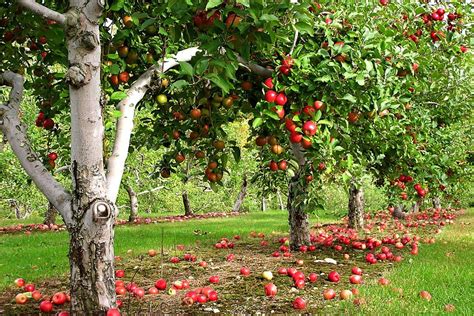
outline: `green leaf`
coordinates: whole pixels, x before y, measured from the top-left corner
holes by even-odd
[[[217,184],[213,182],[211,182],[210,185],[211,189],[215,192],[218,192],[219,189]]]
[[[263,14],[260,18],[261,21],[279,21],[278,17],[274,15],[268,14]]]
[[[263,123],[263,119],[260,117],[258,117],[254,119],[252,123],[252,126],[254,129],[262,125]]]
[[[306,23],[302,22],[299,22],[295,24],[295,28],[301,33],[304,34],[306,33],[312,35],[314,34],[314,30],[312,26]]]
[[[206,10],[213,8],[218,6],[224,2],[223,0],[209,0],[209,1],[206,6]]]
[[[234,159],[237,163],[238,162],[241,160],[241,151],[239,147],[235,146],[233,147],[232,147]]]
[[[373,63],[371,61],[367,60],[363,61],[365,62],[367,72],[371,72],[373,69]]]
[[[350,102],[355,103],[357,100],[354,96],[348,93],[343,97],[341,98],[344,100],[346,100]]]
[[[180,73],[185,75],[192,76],[194,75],[194,70],[191,64],[190,64],[186,62],[179,62],[181,69]]]
[[[319,110],[315,113],[314,120],[317,121],[321,118],[322,114],[321,110]]]
[[[364,73],[359,73],[357,76],[356,81],[360,86],[364,86],[365,84],[365,78]]]
[[[195,67],[195,71],[198,75],[202,75],[207,69],[209,64],[209,60],[207,59],[201,59],[196,63]]]
[[[325,75],[323,76],[318,78],[315,80],[322,82],[330,82],[332,78],[331,77],[330,75]]]
[[[117,91],[113,93],[110,98],[115,101],[116,100],[120,100],[124,99],[127,95],[125,92],[121,91]]]
[[[209,73],[204,76],[217,86],[223,90],[223,92],[227,94],[233,86],[225,79],[221,76],[215,73]]]
[[[124,6],[125,2],[125,0],[116,0],[110,8],[111,11],[117,11],[121,10]]]
[[[237,3],[239,3],[247,7],[250,7],[250,0],[237,0]]]
[[[115,118],[120,118],[122,114],[121,111],[117,110],[113,110],[115,111],[112,111],[112,116]]]
[[[328,120],[323,119],[323,120],[318,121],[318,124],[323,125],[329,125],[327,126],[331,127],[333,126],[333,122]]]
[[[184,80],[180,80],[173,82],[170,88],[171,90],[178,89],[182,89],[184,87],[189,85],[188,81]]]
[[[120,72],[120,66],[116,64],[114,64],[110,67],[109,71],[110,69],[110,73],[115,74],[119,74]]]
[[[263,114],[275,120],[280,120],[280,119],[276,113],[270,110],[266,109],[263,112]]]

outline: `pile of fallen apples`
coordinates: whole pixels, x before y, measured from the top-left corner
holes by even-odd
[[[268,251],[268,258],[274,262],[290,264],[291,256],[318,254],[318,250],[328,249],[334,254],[340,253],[346,261],[352,256],[365,259],[366,265],[380,264],[386,262],[399,262],[403,260],[402,251],[417,256],[420,243],[435,243],[433,235],[439,233],[442,227],[453,222],[456,217],[455,210],[428,210],[408,217],[404,220],[393,219],[388,211],[365,215],[366,224],[364,229],[359,231],[348,228],[346,224],[321,226],[317,227],[311,235],[311,244],[301,246],[298,252],[290,252],[288,237],[279,238],[272,242],[265,239],[265,234],[253,232],[249,235],[250,239],[262,239],[257,242],[264,252]],[[347,284],[348,288],[337,290],[330,287],[322,291],[323,300],[334,300],[337,296],[342,300],[352,299],[360,293],[357,286],[364,283],[362,268],[354,264],[349,275],[343,278],[337,270],[337,264],[328,274],[308,271],[308,267],[302,259],[293,260],[295,267],[280,267],[272,271],[267,270],[253,273],[248,266],[242,265],[238,274],[240,278],[247,279],[252,276],[264,281],[262,293],[273,300],[278,294],[278,288],[274,280],[274,272],[279,278],[288,276],[295,292],[303,291],[311,284],[326,282],[330,284]],[[197,280],[179,279],[171,281],[161,278],[155,281],[153,286],[146,289],[132,280],[124,281],[126,271],[119,268],[116,272],[115,290],[117,295],[117,308],[109,311],[106,315],[120,315],[124,297],[140,300],[146,296],[150,298],[159,294],[167,294],[169,299],[176,295],[184,307],[219,301],[218,291],[212,286],[220,287],[221,279],[218,275],[207,275],[199,287],[191,288],[191,282],[198,284]],[[50,297],[43,296],[36,288],[34,284],[25,284],[24,279],[17,279],[14,283],[25,291],[15,297],[16,304],[26,304],[30,299],[39,303],[40,312],[48,313],[70,301],[69,293],[59,292]],[[211,247],[219,251],[226,249],[222,262],[244,261],[228,251],[240,246],[241,236],[237,235],[230,238],[221,238]],[[179,245],[175,248],[184,254],[177,256],[169,256],[168,264],[178,265],[185,261],[192,265],[197,264],[203,273],[209,265],[205,260],[198,260],[197,256],[185,251],[185,245]],[[292,308],[299,310],[305,310],[310,303],[308,298],[298,296],[292,300]],[[390,284],[388,279],[382,277],[377,282],[381,287]],[[430,292],[420,291],[420,298],[431,300]],[[337,263],[331,257],[313,262]],[[151,248],[148,252],[148,257],[156,257],[157,251]],[[353,303],[359,305],[362,299],[354,298]],[[57,315],[69,315],[64,310]],[[423,233],[429,233],[423,238],[419,236]],[[306,275],[302,270],[304,266],[306,270]],[[118,263],[121,257],[116,257]],[[371,274],[363,274],[367,277]]]

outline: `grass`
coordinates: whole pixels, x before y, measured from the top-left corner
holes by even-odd
[[[190,245],[215,243],[221,237],[229,237],[237,234],[246,235],[253,231],[263,232],[267,234],[273,232],[284,233],[288,231],[287,212],[283,211],[270,211],[262,213],[251,213],[236,217],[210,219],[204,220],[193,220],[182,222],[141,225],[127,225],[117,227],[115,235],[115,255],[124,255],[130,250],[136,254],[142,253],[152,248],[159,249],[161,244],[161,231],[163,230],[164,239],[163,243],[165,249],[171,249],[178,244]],[[68,273],[69,267],[67,255],[69,241],[67,232],[37,232],[28,236],[24,234],[12,234],[0,236],[0,286],[0,290],[10,285],[16,278],[23,277],[29,282],[34,282],[41,279],[45,279]],[[334,218],[326,217],[320,217],[316,220],[322,223],[334,221]],[[193,232],[197,230],[201,231],[199,235]],[[313,218],[311,222],[316,222]]]
[[[384,273],[384,277],[390,280],[390,286],[382,288],[378,285],[361,287],[361,296],[366,298],[367,303],[358,308],[349,303],[342,306],[347,314],[374,315],[438,315],[446,313],[445,306],[449,304],[453,304],[456,315],[474,315],[474,303],[473,299],[474,287],[474,209],[469,209],[466,214],[456,219],[455,224],[448,227],[437,238],[435,244],[420,247],[419,255],[410,260],[406,260],[395,268]],[[428,302],[420,298],[419,293],[424,289],[432,295],[432,300]],[[403,295],[394,292],[394,287],[403,289]]]

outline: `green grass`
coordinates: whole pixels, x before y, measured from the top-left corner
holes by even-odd
[[[367,304],[356,309],[351,303],[341,306],[347,314],[380,315],[435,315],[446,314],[445,305],[452,304],[455,308],[455,315],[474,315],[474,209],[470,209],[468,213],[457,219],[454,224],[445,229],[437,238],[435,244],[427,245],[423,244],[420,248],[418,256],[414,257],[412,261],[406,260],[395,268],[384,273],[384,277],[390,280],[390,286],[383,288],[377,285],[361,287],[361,296],[366,298]],[[429,291],[432,296],[432,300],[428,302],[420,298],[419,293],[423,290]],[[403,297],[394,292],[393,288],[403,288]]]
[[[115,254],[121,256],[125,255],[130,248],[134,254],[142,253],[152,248],[159,249],[161,244],[161,234],[162,228],[164,235],[164,248],[170,249],[179,244],[191,245],[196,243],[207,244],[215,243],[220,237],[231,237],[237,234],[246,235],[253,231],[262,232],[268,234],[274,232],[283,234],[288,231],[287,212],[283,211],[270,211],[266,212],[251,213],[236,217],[210,219],[206,220],[192,220],[185,222],[165,223],[136,226],[132,225],[120,226],[116,229],[115,240]],[[28,236],[24,234],[17,234],[0,236],[0,289],[7,287],[17,278],[21,277],[33,282],[40,279],[45,279],[67,273],[69,268],[67,253],[69,241],[67,232],[37,232]],[[319,217],[317,221],[322,223],[334,221],[336,219]],[[208,234],[199,235],[193,234],[196,229]],[[311,221],[316,222],[316,218]]]

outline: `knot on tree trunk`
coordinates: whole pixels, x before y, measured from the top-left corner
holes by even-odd
[[[79,88],[89,83],[92,77],[91,65],[79,64],[74,64],[69,67],[69,68],[66,75],[66,81],[72,86],[76,88]]]

